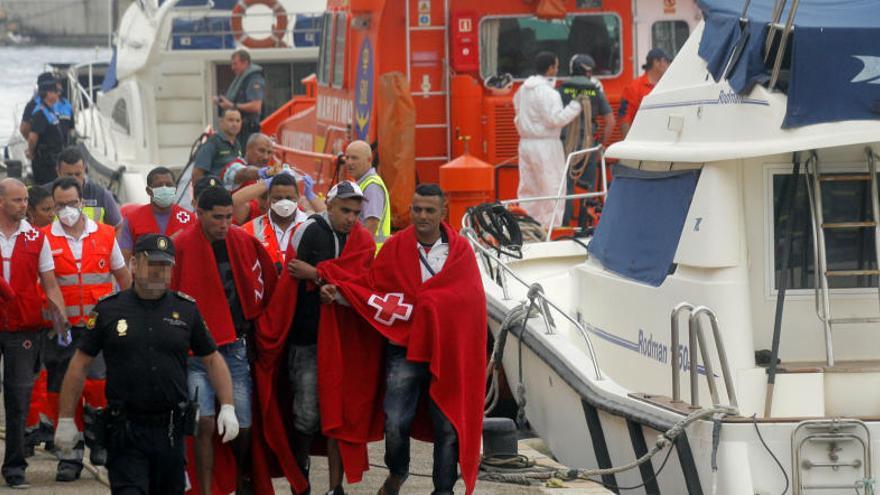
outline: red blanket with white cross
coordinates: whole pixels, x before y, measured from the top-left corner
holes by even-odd
[[[484,292],[474,253],[467,240],[443,223],[449,243],[449,255],[442,269],[423,284],[416,234],[412,226],[391,237],[383,246],[366,275],[354,280],[343,280],[330,271],[318,269],[322,277],[337,286],[354,310],[376,330],[393,343],[407,347],[407,358],[412,361],[427,362],[431,373],[430,396],[456,429],[459,443],[459,463],[468,494],[473,492],[478,472],[485,386],[484,377],[486,362],[487,312]]]
[[[338,441],[348,483],[359,482],[368,466],[366,443],[382,439],[383,416],[381,406],[381,388],[383,340],[349,308],[333,304],[322,305],[318,335],[318,392],[322,433]],[[283,416],[289,416],[289,408],[284,407],[284,387],[288,387],[286,363],[289,335],[295,312],[300,282],[292,277],[285,268],[262,323],[266,331],[257,334],[257,361],[253,367],[258,401],[256,410],[261,419],[269,456],[280,468],[290,483],[301,493],[306,489],[306,481],[296,464],[288,440],[288,425]],[[319,271],[332,273],[341,280],[350,279],[366,272],[374,258],[375,246],[372,235],[359,224],[355,224],[339,257],[318,264]],[[285,258],[291,260],[297,257],[291,245]]]

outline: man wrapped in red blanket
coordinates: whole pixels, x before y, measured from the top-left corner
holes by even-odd
[[[171,287],[193,297],[229,369],[233,383],[234,404],[224,403],[216,415],[217,431],[225,443],[231,441],[240,489],[247,479],[252,457],[259,458],[260,451],[251,455],[252,381],[249,364],[248,341],[254,333],[273,291],[277,276],[272,260],[259,241],[241,229],[231,225],[233,208],[231,194],[223,188],[204,181],[197,183],[198,220],[179,233],[176,240],[176,261]],[[214,477],[214,447],[215,393],[209,379],[209,372],[199,360],[191,359],[188,365],[188,384],[190,399],[197,398],[201,415],[195,440],[195,463],[202,494],[212,494],[212,484],[229,488],[221,480],[228,480],[231,470],[220,468]],[[218,450],[218,466],[229,466],[228,453]],[[231,473],[234,480],[236,470]]]
[[[466,239],[441,222],[446,213],[445,196],[436,184],[423,184],[417,187],[411,206],[412,226],[392,236],[382,247],[366,276],[351,280],[325,264],[318,267],[319,276],[329,282],[321,288],[322,300],[347,304],[385,338],[385,461],[390,473],[379,493],[396,495],[409,473],[409,438],[411,433],[420,438],[434,441],[434,495],[452,494],[459,463],[468,494],[473,492],[478,471],[483,409],[487,330],[485,298],[475,256]]]
[[[286,257],[288,264],[273,298],[267,317],[269,332],[260,333],[257,340],[259,359],[255,368],[255,378],[267,443],[297,493],[304,493],[304,487],[298,483],[308,478],[310,450],[323,450],[324,443],[312,442],[321,432],[327,439],[330,495],[342,495],[343,466],[349,483],[357,483],[368,466],[366,444],[382,438],[382,412],[380,399],[382,368],[381,353],[383,346],[382,338],[351,309],[337,305],[320,305],[318,269],[330,271],[344,281],[366,273],[373,259],[376,247],[371,234],[357,222],[364,198],[361,190],[352,182],[340,182],[327,195],[327,212],[313,216],[299,226],[293,235]]]

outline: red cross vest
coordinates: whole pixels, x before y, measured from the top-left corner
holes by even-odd
[[[100,298],[112,292],[113,288],[113,279],[110,266],[112,252],[115,241],[115,228],[98,222],[98,230],[88,235],[83,241],[82,256],[79,269],[65,236],[54,236],[51,232],[51,224],[43,230],[49,240],[55,264],[55,274],[63,296],[68,320],[72,326],[84,326],[91,311]]]
[[[138,207],[132,210],[127,217],[128,224],[131,234],[133,244],[136,243],[138,238],[147,234],[157,234],[162,233],[156,220],[151,204],[146,204]],[[164,235],[171,236],[195,220],[194,214],[175,204],[172,207]]]
[[[279,243],[275,231],[268,217],[268,213],[257,217],[243,225],[243,229],[249,234],[255,237],[263,246],[269,254],[273,262],[276,266],[284,263],[284,258],[286,253],[280,252]]]
[[[42,292],[39,287],[39,262],[40,252],[44,242],[44,233],[32,228],[28,232],[22,233],[17,236],[12,256],[2,260],[10,262],[10,278],[8,282],[15,294],[14,298],[11,302],[0,307],[0,331],[19,331],[34,330],[43,327],[42,307],[43,308]]]

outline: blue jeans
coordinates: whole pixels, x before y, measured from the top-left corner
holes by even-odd
[[[290,345],[288,357],[289,369],[289,377],[293,399],[293,426],[299,432],[305,435],[312,435],[320,432],[320,418],[317,376],[318,372],[317,365],[317,345],[302,346]]]
[[[385,462],[391,474],[403,480],[408,477],[410,460],[410,428],[416,413],[420,399],[423,395],[429,400],[429,411],[434,430],[433,480],[434,488],[433,495],[451,495],[457,479],[458,447],[457,435],[453,426],[428,395],[431,377],[427,363],[413,362],[406,359],[407,348],[388,343],[386,347],[386,392],[384,402],[385,418],[385,439],[386,445]]]
[[[234,342],[220,347],[218,351],[223,357],[229,369],[232,381],[234,406],[240,428],[249,428],[252,423],[252,391],[253,387],[248,360],[246,343],[244,339],[240,339]],[[188,363],[188,391],[190,399],[194,399],[198,389],[198,396],[199,414],[203,417],[214,416],[216,408],[215,404],[216,396],[201,358],[191,357]]]

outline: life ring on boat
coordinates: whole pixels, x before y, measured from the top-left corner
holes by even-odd
[[[236,41],[249,48],[263,48],[284,47],[286,45],[283,39],[286,33],[288,24],[288,18],[287,13],[283,6],[276,0],[239,0],[232,11],[231,18],[231,28]],[[247,9],[254,5],[263,5],[268,7],[274,12],[274,20],[271,35],[264,38],[254,38],[244,32],[243,27],[243,19],[246,14]]]

